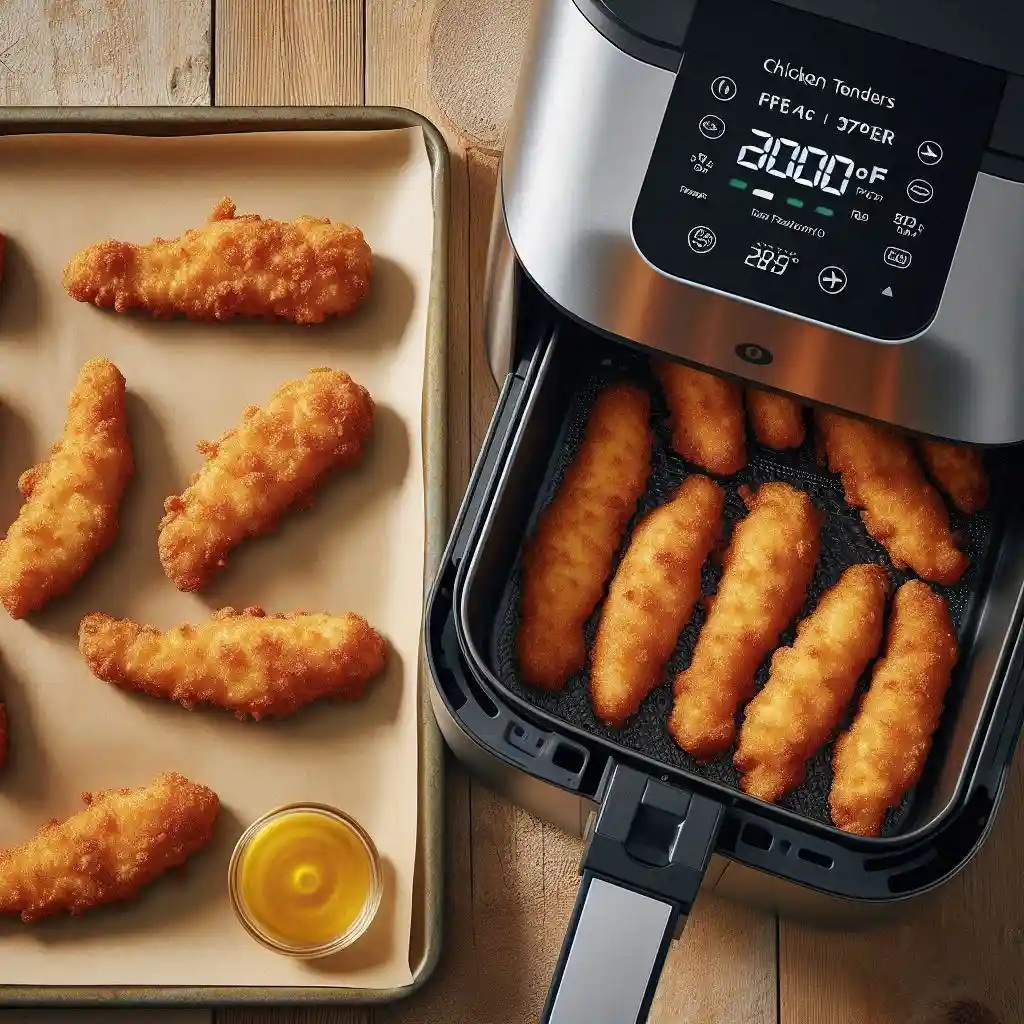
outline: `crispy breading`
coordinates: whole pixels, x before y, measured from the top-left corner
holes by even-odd
[[[651,364],[669,406],[673,448],[683,459],[718,476],[728,476],[739,472],[747,463],[745,414],[741,387],[735,382],[664,359],[653,358]]]
[[[255,606],[241,611],[230,608],[219,609],[206,623],[182,625],[165,632],[127,620],[119,620],[98,612],[86,616],[79,625],[79,649],[94,676],[119,688],[177,702],[188,709],[206,703],[231,711],[240,719],[285,718],[320,698],[355,699],[362,695],[368,682],[383,672],[388,654],[386,640],[358,614],[269,614]]]
[[[706,476],[688,477],[671,500],[652,511],[639,523],[612,580],[601,611],[591,663],[590,694],[596,717],[610,726],[619,726],[638,710],[643,700],[656,686],[701,593],[701,568],[722,535],[725,492]]]
[[[977,447],[925,440],[920,440],[918,446],[925,465],[932,479],[960,511],[966,514],[976,513],[987,505],[990,493],[990,482],[985,468],[983,451]]]
[[[830,469],[840,475],[847,504],[860,510],[864,526],[874,539],[885,547],[896,569],[911,568],[919,577],[950,586],[959,579],[969,564],[967,557],[957,547],[951,531],[948,512],[938,491],[929,483],[909,441],[889,428],[830,412],[817,411],[816,418]]]
[[[677,744],[697,759],[708,760],[726,751],[734,739],[736,710],[753,692],[755,674],[805,600],[820,549],[820,534],[823,518],[807,494],[781,482],[769,482],[746,498],[749,513],[735,528],[723,561],[722,577],[699,636],[689,666],[677,676],[674,684],[675,700],[668,728]]]
[[[806,762],[832,735],[853,697],[857,683],[881,646],[889,584],[888,573],[878,565],[862,564],[849,567],[819,601],[813,612],[798,624],[794,645],[778,649],[772,657],[769,681],[747,706],[733,763],[742,774],[741,789],[763,801],[773,802],[803,781]]]
[[[375,405],[368,391],[344,372],[322,368],[278,388],[263,407],[247,407],[241,423],[214,442],[202,442],[196,447],[207,459],[182,495],[168,497],[159,529],[159,556],[165,573],[181,591],[197,591],[225,566],[228,553],[244,541],[271,532],[285,514],[308,503],[325,476],[351,466],[359,460],[373,427]]]
[[[644,389],[628,384],[609,386],[599,393],[590,412],[581,446],[564,474],[552,503],[542,513],[538,526],[524,551],[522,595],[516,649],[521,678],[529,685],[553,691],[561,689],[570,676],[582,670],[586,659],[584,626],[602,596],[626,528],[645,489],[651,466],[650,398]]]
[[[19,915],[25,923],[63,913],[78,915],[104,904],[129,900],[166,871],[181,864],[207,844],[212,837],[221,806],[214,791],[169,771],[142,788],[108,790],[82,796],[87,808],[62,821],[49,821],[30,841],[0,852],[0,915]]]
[[[760,444],[776,450],[798,448],[804,443],[806,432],[804,420],[804,409],[800,403],[787,396],[748,386],[745,393],[747,409],[753,433]]]
[[[96,558],[113,544],[118,533],[118,508],[135,468],[127,423],[124,379],[117,367],[107,359],[91,359],[82,366],[68,404],[68,415],[61,440],[52,447],[49,459],[23,472],[18,485],[25,501],[0,546],[0,600],[12,618],[20,619],[71,590],[93,564]]]
[[[144,245],[109,239],[87,247],[72,258],[64,270],[63,285],[74,299],[121,312],[140,308],[161,319],[179,315],[198,321],[223,321],[234,317],[279,318],[299,324],[314,324],[355,311],[369,292],[372,274],[372,252],[359,228],[304,214],[291,222],[265,219],[256,214],[236,215],[234,203],[225,197],[216,205],[207,223],[170,240],[158,238]]]
[[[920,580],[912,580],[900,587],[894,597],[884,653],[875,666],[869,688],[849,730],[838,738],[833,759],[833,783],[828,801],[835,826],[861,836],[879,836],[887,809],[897,807],[908,790],[918,781],[929,753],[959,653],[956,634],[946,601]]]

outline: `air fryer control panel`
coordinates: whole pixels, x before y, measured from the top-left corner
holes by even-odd
[[[1002,72],[764,0],[702,0],[689,27],[684,55],[633,216],[633,241],[644,258],[662,274],[870,338],[899,342],[922,333],[936,314],[1006,81]]]

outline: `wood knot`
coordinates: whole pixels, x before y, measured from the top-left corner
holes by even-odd
[[[989,1008],[974,1000],[959,1000],[944,1007],[941,1016],[937,1019],[936,1024],[1004,1024]]]

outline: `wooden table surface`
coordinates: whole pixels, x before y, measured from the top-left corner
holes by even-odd
[[[481,338],[484,257],[497,166],[531,5],[530,0],[87,0],[3,0],[0,4],[0,103],[8,105],[396,104],[422,111],[444,131],[453,153],[453,207],[451,240],[450,455],[453,513],[490,417],[496,391],[487,369]],[[665,970],[650,1020],[656,1024],[1011,1024],[1024,1020],[1024,801],[1019,757],[994,833],[970,867],[901,923],[863,934],[821,932],[710,897],[702,897]],[[442,1024],[514,1024],[536,1021],[575,894],[579,843],[496,797],[453,764],[448,781],[448,927],[442,964],[424,991],[406,1003],[371,1011],[222,1010],[217,1024]]]

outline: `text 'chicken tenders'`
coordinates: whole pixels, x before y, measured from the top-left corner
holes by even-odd
[[[19,915],[23,921],[30,922],[61,913],[76,915],[105,904],[127,900],[171,868],[180,865],[207,844],[212,837],[221,806],[214,791],[169,771],[142,788],[110,790],[82,795],[87,808],[62,821],[49,821],[33,838],[17,847],[0,851],[0,915]]]
[[[945,600],[920,580],[912,580],[900,587],[894,597],[884,655],[875,666],[869,688],[849,730],[838,738],[833,761],[833,781],[829,801],[833,822],[842,830],[865,836],[879,835],[887,809],[897,807],[906,792],[918,781],[929,751],[958,656],[956,633]]]
[[[651,464],[650,400],[642,388],[624,384],[607,387],[599,393],[590,412],[581,445],[524,552],[520,622],[516,638],[517,659],[524,683],[548,690],[561,690],[568,678],[582,669],[586,659],[584,626],[600,600],[611,572],[613,559],[646,486]]]
[[[12,618],[19,619],[43,607],[49,601],[68,592],[81,579],[100,554],[112,546],[118,533],[118,509],[134,470],[125,403],[125,378],[108,359],[91,359],[82,366],[68,403],[68,415],[62,436],[46,461],[22,473],[18,487],[26,499],[0,547],[0,600]]]
[[[654,359],[651,364],[669,406],[673,450],[685,460],[719,477],[738,473],[747,463],[745,414],[741,387],[735,382],[663,359]]]
[[[818,411],[817,420],[831,470],[840,474],[846,499],[851,506],[861,510],[861,519],[870,535],[887,549],[896,569],[910,568],[923,579],[946,585],[954,584],[967,568],[968,560],[955,544],[946,508],[940,495],[928,481],[909,441],[887,428],[830,412]]]
[[[596,716],[610,726],[620,725],[638,710],[643,700],[660,681],[661,675],[701,593],[701,568],[722,534],[723,489],[705,476],[692,476],[684,482],[673,499],[648,514],[636,527],[628,548],[615,573],[601,613],[591,662],[590,691]]]
[[[113,240],[100,241],[75,255],[64,270],[63,284],[73,299],[122,312],[135,308],[163,318],[179,314],[196,321],[221,321],[237,316],[284,319],[299,324],[315,324],[331,317],[349,314],[361,305],[370,287],[372,264],[371,250],[358,227],[303,215],[290,222],[264,219],[254,214],[236,216],[234,203],[225,198],[216,206],[206,226],[187,230],[175,240],[157,239],[142,245]]]
[[[308,501],[326,475],[357,463],[371,433],[374,419],[374,403],[368,391],[344,372],[322,368],[277,389],[264,406],[247,408],[242,423],[214,442],[202,442],[197,448],[207,459],[183,494],[167,498],[159,532],[159,557],[166,574],[181,591],[198,591],[226,564],[227,553],[242,542],[270,532],[285,514]]]
[[[826,592],[811,615],[798,624],[794,645],[777,650],[772,657],[769,680],[746,708],[734,764],[743,775],[741,789],[758,798],[772,803],[803,781],[806,761],[831,737],[853,697],[856,685],[881,644],[889,584],[887,572],[878,565],[862,564],[847,569],[836,584]]]
[[[805,601],[820,548],[820,532],[823,518],[807,494],[781,482],[767,483],[747,499],[749,515],[736,525],[724,558],[722,577],[688,666],[675,680],[675,701],[668,729],[679,746],[694,757],[705,761],[728,750],[735,734],[734,713],[753,690],[756,671]]]
[[[206,703],[230,710],[240,719],[284,718],[322,697],[355,699],[361,696],[368,682],[384,670],[387,653],[386,640],[359,615],[297,614],[269,615],[257,607],[239,611],[226,607],[205,623],[183,625],[165,632],[95,612],[80,623],[79,648],[93,675],[122,689],[177,702],[187,708]]]

